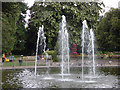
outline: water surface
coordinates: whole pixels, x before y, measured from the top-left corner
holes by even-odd
[[[22,69],[4,70],[2,72],[2,88],[118,88],[118,77],[120,74],[118,71],[120,67],[101,67],[97,68],[96,74],[95,76],[91,75],[90,75],[88,71],[89,71],[87,67],[85,68],[84,69],[84,81],[82,81],[81,76],[82,75],[81,72],[82,71],[81,68],[77,68],[73,67],[75,68],[70,68],[70,74],[68,74],[64,75],[64,79],[62,79],[62,77],[60,73],[60,68],[50,68],[49,70],[46,68],[41,68],[37,69],[37,77],[35,77],[34,70],[35,69]]]

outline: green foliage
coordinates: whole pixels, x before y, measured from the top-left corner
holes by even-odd
[[[62,14],[66,16],[67,23],[67,27],[69,34],[70,39],[70,44],[76,43],[77,45],[81,45],[80,34],[82,27],[82,22],[85,18],[87,20],[89,28],[95,28],[97,22],[97,18],[99,15],[99,10],[101,10],[101,7],[102,3],[94,2],[84,3],[86,2],[80,3],[82,2],[76,2],[77,6],[73,5],[76,3],[74,2],[45,2],[43,6],[43,2],[35,2],[33,6],[30,9],[31,14],[31,18],[29,20],[29,24],[26,30],[24,26],[25,25],[24,16],[20,14],[22,13],[25,14],[28,9],[26,5],[24,3],[20,2],[3,2],[2,5],[2,46],[3,52],[7,53],[8,55],[11,51],[14,54],[26,54],[30,55],[34,53],[35,53],[37,36],[38,28],[43,25],[44,25],[44,29],[46,38],[47,38],[46,42],[47,44],[47,48],[51,49],[51,50],[55,49],[56,44],[58,35],[59,27],[62,18]],[[54,55],[57,53],[58,53],[57,51]],[[52,56],[55,57],[56,59],[56,56]],[[64,9],[63,7],[64,5]]]
[[[110,11],[106,13],[104,17],[103,17],[99,23],[98,27],[97,25],[97,30],[94,32],[96,32],[96,36],[97,42],[99,46],[98,45],[99,50],[106,51],[120,51],[120,43],[119,45],[120,41],[120,36],[119,38],[120,32],[120,10],[118,9],[111,9]]]
[[[47,55],[51,55],[52,57],[53,62],[58,62],[59,61],[57,57],[57,54],[55,50],[50,50],[52,51],[48,51],[44,52],[49,54]],[[43,54],[44,54],[44,53],[43,53]]]
[[[16,40],[13,51],[12,50],[13,54],[25,54],[25,45],[26,41],[26,37],[25,33],[26,35],[25,23],[26,23],[24,19],[26,17],[20,14],[19,19],[17,22],[17,23],[16,27],[17,25],[16,33]],[[22,14],[26,14],[27,6],[23,3],[21,3],[19,4]],[[23,8],[24,8],[24,9],[23,10]]]
[[[45,1],[44,6],[42,2],[35,2],[33,6],[30,8],[31,12],[31,17],[27,32],[28,38],[31,38],[31,39],[27,41],[27,47],[30,47],[29,52],[35,51],[35,47],[36,43],[37,35],[38,28],[43,25],[44,25],[45,37],[46,35],[47,41],[46,39],[47,44],[47,48],[49,48],[53,50],[56,44],[58,35],[59,27],[60,21],[61,23],[62,15],[65,15],[66,17],[67,23],[67,27],[69,34],[70,40],[70,44],[77,43],[75,44],[81,45],[80,42],[80,34],[82,27],[82,22],[85,18],[88,22],[88,24],[90,28],[95,28],[96,24],[97,18],[99,15],[99,10],[101,10],[100,4],[101,5],[103,4],[96,2],[85,3],[84,1],[83,3],[79,2],[76,3],[77,5],[78,6],[73,5],[76,4],[73,2],[46,2]],[[64,10],[63,8],[64,5]],[[32,37],[31,36],[32,33]]]
[[[20,55],[7,55],[4,57],[14,56],[16,58],[20,58],[22,56]]]
[[[50,55],[54,54],[56,52],[53,50],[49,51],[44,52],[47,53]]]
[[[18,44],[18,42],[22,37],[22,41],[25,35],[23,34],[25,30],[24,24],[25,24],[24,18],[21,14],[21,13],[25,13],[25,8],[24,8],[25,6],[23,5],[26,5],[21,2],[3,2],[2,5],[2,52],[6,52],[4,53],[8,54],[12,51],[17,51],[17,49],[20,53],[22,49],[23,51],[22,47],[24,47],[24,41],[22,45]]]
[[[12,51],[16,40],[15,37],[16,27],[17,29],[16,25],[16,22],[18,19],[20,12],[19,8],[19,4],[17,3],[3,2],[2,5],[2,51],[7,53],[7,54]]]

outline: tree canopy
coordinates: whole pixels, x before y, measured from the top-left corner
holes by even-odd
[[[25,28],[23,24],[23,28],[21,24],[21,23],[18,22],[22,21],[22,24],[26,23],[22,20],[25,20],[21,18],[23,18],[21,15],[21,13],[25,13],[25,8],[23,7],[25,4],[21,2],[2,2],[2,52],[4,52],[8,54],[9,54],[13,49],[14,51],[16,46],[17,48],[17,44],[16,44],[19,40],[18,41],[18,37],[20,35],[19,31]],[[18,47],[18,48],[22,48],[20,47]],[[21,33],[23,33],[22,31]],[[17,34],[19,33],[19,35]]]
[[[120,51],[120,36],[119,38],[120,32],[120,9],[117,9],[111,8],[111,10],[105,14],[105,15],[100,21],[98,26],[97,27],[96,33],[96,37],[98,45],[98,49],[104,51]]]
[[[59,25],[61,21],[62,17],[62,15],[65,15],[66,17],[67,23],[67,27],[69,34],[70,40],[70,44],[76,43],[76,44],[80,45],[81,41],[80,40],[80,33],[82,29],[82,22],[85,18],[87,21],[90,29],[91,28],[95,28],[96,26],[97,20],[99,16],[99,10],[103,9],[100,7],[102,4],[103,3],[93,2],[88,2],[90,3],[82,2],[84,3],[78,2],[77,3],[71,2],[39,2],[35,2],[33,6],[30,8],[31,12],[31,17],[29,21],[30,22],[28,26],[27,35],[29,39],[26,40],[28,40],[27,43],[28,50],[35,51],[35,47],[36,43],[37,35],[38,28],[43,25],[44,25],[45,36],[47,37],[47,41],[46,39],[47,44],[47,48],[52,49],[56,46],[57,38],[58,37]],[[30,49],[31,47],[32,49],[32,50]],[[32,34],[32,38],[31,36]]]
[[[102,8],[100,6],[104,4],[100,2],[87,2],[89,3],[83,2],[35,2],[34,5],[30,8],[28,8],[26,4],[21,2],[3,2],[2,5],[2,46],[3,52],[7,53],[11,52],[14,54],[22,54],[29,55],[33,53],[35,53],[37,37],[38,28],[44,25],[44,30],[46,38],[47,48],[48,49],[52,49],[50,50],[56,49],[57,45],[59,26],[61,23],[62,19],[62,15],[65,15],[66,17],[68,33],[69,33],[69,41],[71,48],[74,43],[80,46],[81,46],[81,38],[82,24],[83,20],[87,19],[88,28],[93,28],[94,32],[95,30],[96,40],[98,44],[98,48],[101,50],[120,50],[119,47],[119,40],[120,22],[120,10],[118,9],[111,9],[110,12],[106,13],[104,17],[98,23],[97,19],[99,18],[99,12]],[[30,10],[31,15],[29,21],[28,27],[26,29],[25,26],[25,19],[24,21],[25,15],[27,10]]]

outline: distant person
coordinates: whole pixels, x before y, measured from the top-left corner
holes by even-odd
[[[3,53],[2,60],[3,63],[5,60],[5,53]]]
[[[23,62],[23,56],[22,54],[19,60],[19,65],[21,66]]]
[[[10,53],[9,60],[9,62],[12,62],[13,61],[12,57],[12,53]]]
[[[12,56],[12,60],[15,60],[15,58],[16,57]]]
[[[40,58],[41,57],[37,56],[37,60],[40,60]]]
[[[9,59],[11,63],[12,61],[12,56],[9,56]]]

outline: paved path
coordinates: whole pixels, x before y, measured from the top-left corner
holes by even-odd
[[[119,60],[112,60],[112,62],[110,62],[106,60],[96,60],[96,67],[105,67],[109,66],[107,67],[115,66],[119,66],[118,61]],[[35,68],[35,66],[13,66],[15,67],[11,66],[13,67],[1,67],[1,69],[20,69],[31,68]],[[81,61],[77,60],[71,60],[70,65],[70,67],[81,67],[82,66],[81,62],[82,63]],[[48,62],[50,63],[49,67],[52,68],[56,67],[60,67],[61,62]],[[37,66],[37,68],[46,68],[49,66]],[[87,67],[88,66],[87,62],[84,62],[84,67]],[[45,62],[44,63],[45,65]]]
[[[22,69],[31,68],[35,68],[35,66],[18,66],[16,67],[3,67],[0,69]],[[46,68],[48,66],[37,66],[37,68]],[[57,67],[59,66],[54,66]]]
[[[19,66],[15,67],[1,67],[1,69],[4,69],[2,70],[7,69],[24,69],[31,68],[35,68],[35,66]],[[110,66],[114,67],[115,66],[115,67],[119,65],[117,65],[99,65],[95,67],[112,67]],[[48,66],[41,66],[37,66],[37,68],[47,68]],[[51,69],[52,68],[61,67],[59,66],[49,66]],[[69,66],[72,67],[82,67],[80,66]],[[87,65],[84,65],[84,67],[87,67]]]

